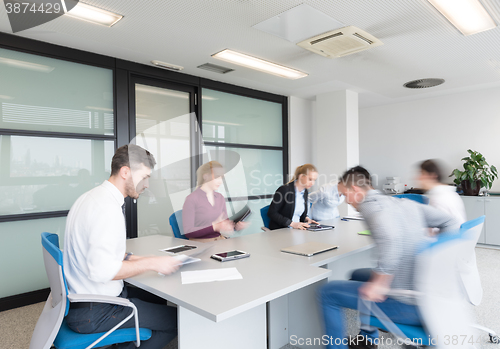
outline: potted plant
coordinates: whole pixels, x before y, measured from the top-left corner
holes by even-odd
[[[464,171],[454,169],[450,177],[455,176],[454,183],[461,186],[465,196],[476,196],[479,194],[480,188],[485,187],[486,189],[490,189],[495,178],[498,178],[497,170],[495,166],[490,166],[486,161],[483,155],[481,153],[468,149],[469,156],[461,159],[464,163],[463,164]]]

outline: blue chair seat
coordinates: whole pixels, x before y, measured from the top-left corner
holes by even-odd
[[[432,344],[429,343],[429,337],[425,331],[423,327],[419,326],[406,325],[398,323],[396,326],[400,329],[403,334],[404,334],[410,339],[414,341],[419,345],[431,346]],[[376,327],[385,331],[390,332],[382,323],[377,317],[371,316],[370,319],[370,325]]]
[[[54,343],[55,349],[84,349],[91,344],[105,333],[86,334],[82,334],[75,332],[68,327],[64,319]],[[117,343],[132,342],[136,340],[136,335],[135,328],[128,328],[124,329],[120,329],[116,330],[107,336],[107,337],[97,344],[100,347]],[[140,328],[139,332],[141,341],[150,339],[152,331],[148,329]]]
[[[417,194],[397,194],[399,195],[394,195],[394,197],[399,198],[403,198],[411,200],[418,202],[422,204],[428,204],[429,202],[429,198],[423,195]]]
[[[267,228],[269,228],[270,223],[270,219],[267,214],[268,214],[268,212],[270,205],[268,205],[260,209],[261,215],[263,222],[264,226]]]
[[[183,233],[181,230],[182,222],[182,210],[179,210],[175,212],[169,217],[169,222],[172,228],[173,233],[175,238],[184,239],[188,239]]]

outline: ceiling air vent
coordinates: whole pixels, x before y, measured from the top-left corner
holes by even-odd
[[[442,84],[446,81],[444,79],[432,78],[427,78],[425,79],[420,79],[408,82],[403,85],[403,86],[407,88],[416,89],[427,88],[437,86]]]
[[[339,29],[338,29],[319,35],[313,37],[298,43],[297,45],[320,55],[330,58],[335,58],[344,56],[355,53],[378,46],[383,45],[381,41],[370,34],[360,29],[353,26],[349,26]]]
[[[209,63],[206,63],[197,67],[198,68],[214,72],[222,74],[224,74],[228,73],[235,70],[233,69],[232,69]]]

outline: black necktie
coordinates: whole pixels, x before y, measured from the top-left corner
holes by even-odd
[[[125,203],[120,207],[122,208],[122,212],[125,220],[126,220],[125,205],[127,205]]]

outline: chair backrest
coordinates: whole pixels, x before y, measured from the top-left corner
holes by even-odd
[[[474,232],[470,229],[459,232],[438,234],[436,241],[430,243],[417,255],[416,262],[415,287],[421,294],[417,299],[418,307],[427,331],[431,337],[440,340],[446,336],[461,338],[466,335],[470,339],[474,334],[470,325],[472,316],[467,305],[465,291],[462,286],[459,268],[461,256],[467,251],[469,242]]]
[[[68,313],[69,307],[67,296],[68,292],[63,269],[63,255],[59,247],[58,234],[42,233],[42,242],[44,263],[50,286],[51,292],[40,317],[37,323],[31,339],[30,349],[49,349],[56,337],[64,317]]]
[[[429,198],[423,195],[417,194],[397,194],[399,195],[394,195],[394,197],[399,198],[404,198],[418,202],[422,204],[428,204],[429,202]]]
[[[270,219],[267,214],[268,214],[268,212],[270,205],[268,205],[260,209],[260,211],[264,226],[267,228],[269,228],[270,223]]]
[[[461,279],[469,300],[473,305],[479,305],[482,299],[483,291],[479,274],[477,267],[475,252],[475,248],[481,234],[484,225],[485,217],[484,215],[464,223],[460,226],[460,234],[462,234],[466,240],[466,249],[460,257],[460,263],[459,267]]]
[[[179,210],[175,212],[169,217],[169,222],[172,228],[173,233],[176,238],[185,239],[187,239],[183,233],[182,222],[182,210]]]

